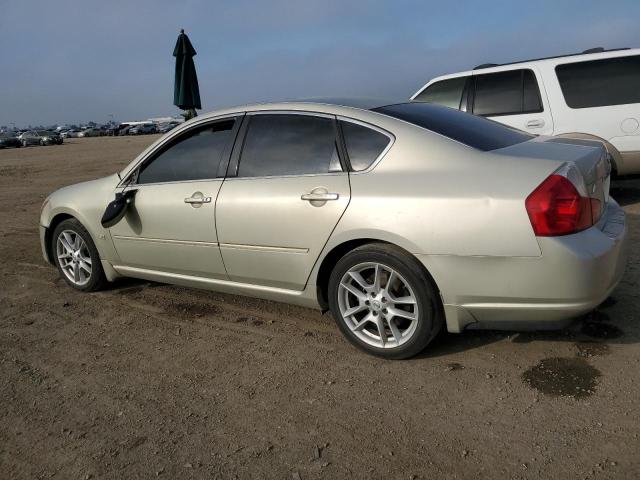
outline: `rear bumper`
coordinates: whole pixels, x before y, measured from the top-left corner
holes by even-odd
[[[562,327],[576,317],[591,311],[607,298],[622,278],[628,254],[628,236],[624,210],[612,199],[598,225],[577,234],[558,237],[538,237],[542,255],[538,257],[486,257],[418,256],[434,278],[441,292],[449,331],[458,332],[468,328],[523,329],[548,329]]]

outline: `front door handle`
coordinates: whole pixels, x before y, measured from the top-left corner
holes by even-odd
[[[544,120],[540,119],[532,119],[534,120],[529,120],[526,124],[527,129],[528,128],[540,128],[544,126],[545,124]]]
[[[327,201],[338,200],[340,195],[337,193],[315,193],[310,193],[301,195],[301,199],[307,201],[319,201],[323,202]]]
[[[210,196],[205,196],[200,192],[195,192],[192,196],[184,199],[184,203],[189,204],[193,207],[196,208],[202,207],[201,206],[206,203],[211,203],[212,199]]]

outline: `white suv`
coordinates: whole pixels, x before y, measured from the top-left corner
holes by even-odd
[[[612,157],[614,171],[619,175],[640,173],[640,49],[625,49],[607,50],[596,48],[578,54],[532,60],[500,65],[492,64],[481,65],[470,71],[438,77],[428,82],[410,100],[445,105],[485,117],[536,134],[603,141]]]

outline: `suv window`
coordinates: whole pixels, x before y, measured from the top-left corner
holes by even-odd
[[[376,108],[373,111],[385,114],[405,121],[434,132],[479,150],[488,151],[503,148],[530,140],[533,136],[521,131],[484,118],[441,106],[422,103],[406,103]]]
[[[537,82],[532,71],[523,69],[503,72],[479,75],[475,76],[475,92],[473,110],[473,114],[484,116],[531,113],[542,112],[542,107]]]
[[[353,171],[358,171],[367,170],[384,150],[390,142],[390,138],[385,134],[364,126],[350,122],[342,121],[341,126],[347,152],[351,167]]]
[[[239,163],[238,176],[243,177],[276,176],[314,174],[321,174],[341,170],[337,149],[335,122],[332,118],[295,114],[261,114],[251,116]]]
[[[569,107],[574,109],[616,105],[640,103],[640,56],[631,56],[627,57],[614,58],[558,65],[555,70],[566,102]]]
[[[457,109],[460,109],[463,92],[468,76],[439,81],[431,85],[417,95],[413,101],[428,103],[433,103]]]
[[[231,139],[231,135],[235,120],[231,119],[193,129],[172,142],[142,167],[138,175],[138,184],[211,179],[216,178],[218,168],[224,152]]]

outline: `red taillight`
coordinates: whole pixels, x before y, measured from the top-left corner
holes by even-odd
[[[592,211],[592,199],[581,195],[569,179],[561,175],[554,174],[549,177],[530,194],[526,200],[525,206],[536,236],[557,236],[575,233],[593,226],[593,213],[599,213]],[[599,201],[596,209],[600,210]]]

